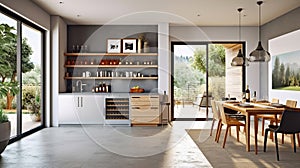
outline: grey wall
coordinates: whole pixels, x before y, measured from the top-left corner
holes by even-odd
[[[145,34],[145,38],[149,41],[149,44],[152,49],[157,49],[157,29],[157,25],[146,26],[144,25],[106,25],[102,26],[100,25],[89,25],[91,26],[83,25],[68,25],[68,41],[67,39],[68,46],[68,52],[71,52],[72,48],[72,45],[79,45],[79,46],[84,44],[88,45],[89,52],[97,52],[106,53],[106,40],[110,38],[138,38],[138,35],[141,33]],[[158,52],[157,51],[150,51],[152,52]],[[156,35],[153,35],[154,32]]]
[[[273,20],[270,22],[262,26],[262,42],[265,49],[268,49],[268,40],[296,30],[300,29],[300,20],[299,22],[300,14],[300,8],[296,8],[290,12]],[[260,82],[261,90],[265,93],[263,94],[268,95],[268,90],[269,90],[268,86],[270,81],[266,80],[268,79],[268,65],[261,65],[261,84]]]

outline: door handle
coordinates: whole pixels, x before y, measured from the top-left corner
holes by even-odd
[[[83,107],[83,97],[81,97],[81,107]]]

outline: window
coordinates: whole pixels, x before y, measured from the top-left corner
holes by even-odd
[[[43,79],[44,65],[43,59],[44,53],[44,44],[45,30],[14,13],[0,6],[0,20],[1,32],[3,36],[2,39],[8,39],[0,41],[1,48],[0,75],[0,82],[17,83],[19,87],[19,91],[17,95],[7,94],[4,98],[0,99],[0,106],[8,116],[8,117],[11,122],[11,137],[12,141],[18,139],[24,135],[28,134],[44,127],[44,122],[43,118],[44,114],[43,102],[44,98],[44,77]]]

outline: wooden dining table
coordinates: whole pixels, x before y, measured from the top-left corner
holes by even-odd
[[[257,144],[258,124],[257,115],[260,114],[274,114],[276,119],[277,114],[282,114],[283,110],[284,112],[284,107],[273,107],[268,103],[250,103],[249,106],[244,104],[228,102],[224,102],[223,105],[224,108],[226,108],[237,111],[246,116],[246,120],[245,124],[246,130],[245,128],[246,138],[246,151],[250,152],[250,124],[251,126],[250,120],[251,122],[250,117],[253,116],[254,118],[254,130],[255,148],[255,153],[256,155],[258,151]]]

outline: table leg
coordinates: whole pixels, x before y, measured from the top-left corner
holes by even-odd
[[[255,133],[254,131],[255,145],[255,153],[256,155],[258,150],[257,145],[257,141],[258,127],[258,120],[257,115],[254,115],[254,129]]]
[[[250,116],[247,112],[246,119],[246,124],[245,122],[246,127],[245,132],[246,130],[245,134],[246,132],[246,151],[249,152],[250,150]]]

